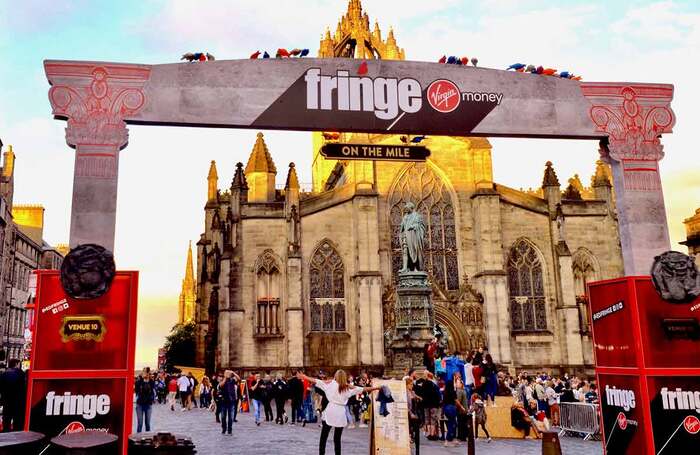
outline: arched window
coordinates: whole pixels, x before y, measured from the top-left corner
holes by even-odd
[[[277,335],[281,333],[279,325],[280,287],[280,274],[279,267],[273,253],[267,249],[258,259],[255,266],[256,276],[256,321],[255,330],[257,335]]]
[[[587,283],[597,280],[596,261],[593,255],[587,250],[583,248],[579,248],[574,254],[572,258],[572,270],[574,278],[574,288],[579,314],[580,331],[587,334],[590,330],[590,323],[588,315]]]
[[[455,218],[452,200],[448,189],[443,180],[425,163],[411,163],[407,169],[398,177],[388,201],[389,203],[391,231],[392,265],[394,279],[398,280],[398,271],[402,265],[402,256],[399,233],[405,203],[410,201],[416,205],[416,210],[423,215],[427,230],[424,242],[424,255],[426,267],[432,279],[444,289],[451,290],[459,290],[459,275],[457,259],[457,245],[455,229]]]
[[[525,240],[518,240],[509,251],[506,268],[508,279],[511,320],[511,327],[513,331],[538,331],[547,329],[547,322],[543,278],[543,266],[539,256],[533,245]]]
[[[344,267],[342,259],[336,250],[329,241],[325,240],[321,243],[312,256],[310,264],[310,315],[312,331],[346,331],[346,320],[344,290]]]

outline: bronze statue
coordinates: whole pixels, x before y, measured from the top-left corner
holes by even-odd
[[[656,256],[651,271],[652,281],[656,290],[663,299],[672,303],[687,303],[692,301],[700,295],[700,275],[693,258],[682,253],[674,251],[668,251],[658,256]]]
[[[423,245],[426,229],[423,217],[420,213],[415,210],[415,205],[411,202],[407,202],[404,207],[405,213],[400,226],[400,237],[402,249],[402,269],[398,272],[421,271],[425,271],[423,252]]]

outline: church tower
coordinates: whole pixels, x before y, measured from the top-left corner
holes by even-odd
[[[179,299],[179,308],[178,323],[182,324],[190,322],[194,320],[195,315],[196,283],[194,277],[193,266],[191,242],[189,244],[186,264],[185,277],[182,282],[182,287]]]

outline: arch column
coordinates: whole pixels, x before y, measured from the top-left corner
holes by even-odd
[[[48,81],[52,86],[48,93],[54,117],[67,119],[66,143],[76,150],[71,214],[70,247],[88,243],[95,243],[113,251],[115,230],[119,151],[128,144],[128,132],[124,118],[139,111],[146,102],[143,89],[150,76],[151,67],[146,65],[116,64],[107,63],[46,61],[44,65]]]
[[[673,85],[663,84],[609,83],[581,83],[583,95],[592,103],[589,113],[598,130],[608,134],[607,144],[601,142],[601,156],[612,167],[625,274],[629,276],[649,274],[654,256],[671,249],[658,163],[665,156],[659,139],[662,133],[671,133],[676,119],[670,105],[674,91]]]

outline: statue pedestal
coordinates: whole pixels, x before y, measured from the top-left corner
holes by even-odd
[[[434,311],[431,299],[432,290],[428,281],[427,272],[418,271],[412,272],[400,272],[397,290],[397,300],[394,308],[395,314],[395,332],[390,346],[393,354],[393,367],[389,372],[391,376],[403,376],[408,368],[424,369],[423,358],[424,345],[433,339],[434,319]]]

